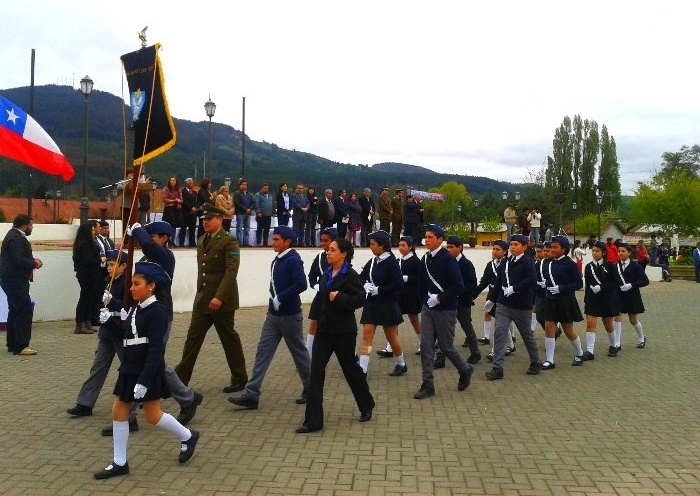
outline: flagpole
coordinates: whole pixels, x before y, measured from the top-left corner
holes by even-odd
[[[30,90],[29,115],[34,115],[34,100],[35,82],[34,78],[35,74],[35,49],[31,48],[31,53],[30,85]],[[32,171],[30,167],[28,170],[27,183],[27,203],[28,201],[27,212],[28,216],[32,219],[32,196],[33,198],[32,189]]]

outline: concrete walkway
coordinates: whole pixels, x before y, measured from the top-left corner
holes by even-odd
[[[571,348],[564,338],[558,340],[557,369],[526,377],[527,359],[519,339],[516,354],[506,359],[505,380],[490,383],[483,378],[489,364],[480,363],[468,391],[457,392],[457,372],[450,366],[436,372],[436,396],[419,402],[411,397],[420,385],[420,358],[414,355],[415,341],[405,323],[400,329],[407,352],[408,375],[397,378],[388,377],[394,360],[372,358],[368,379],[377,404],[373,421],[360,425],[356,408],[335,359],[330,360],[325,394],[326,426],[321,433],[298,435],[293,432],[303,419],[303,407],[293,403],[301,387],[288,351],[282,346],[269,371],[258,411],[236,411],[220,390],[228,382],[228,372],[216,332],[211,332],[202,350],[191,384],[204,395],[204,402],[190,426],[203,433],[194,459],[183,467],[176,462],[179,444],[166,434],[147,424],[139,413],[141,430],[129,439],[130,476],[95,482],[91,473],[112,460],[111,438],[100,437],[100,428],[109,424],[114,370],[91,417],[74,419],[66,414],[89,370],[96,337],[72,334],[72,322],[35,323],[33,345],[40,355],[22,358],[5,353],[0,354],[0,447],[0,494],[454,494],[700,494],[700,458],[697,312],[700,284],[676,280],[672,283],[654,283],[643,291],[648,313],[641,316],[649,342],[644,350],[635,349],[635,332],[625,323],[622,351],[617,358],[607,358],[605,333],[599,328],[595,361],[571,368]],[[249,371],[252,367],[264,308],[248,308],[237,312],[237,328],[242,335]],[[167,355],[172,366],[178,362],[190,316],[178,313]],[[474,310],[477,332],[481,336],[480,311],[483,295]],[[177,415],[177,405],[164,400],[163,409]],[[383,336],[378,332],[374,349],[384,345]],[[537,331],[538,341],[543,350],[542,330]]]

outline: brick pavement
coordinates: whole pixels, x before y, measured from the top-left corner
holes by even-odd
[[[378,404],[372,422],[358,424],[358,412],[334,358],[330,363],[325,395],[326,421],[324,432],[301,436],[293,432],[303,419],[303,407],[293,403],[301,388],[287,349],[282,346],[268,373],[258,411],[236,411],[221,391],[229,376],[215,331],[206,339],[191,384],[204,395],[204,403],[190,425],[203,433],[194,459],[183,467],[176,462],[178,443],[140,418],[141,430],[129,437],[130,476],[95,482],[91,473],[111,461],[111,439],[101,437],[99,430],[110,423],[112,373],[91,417],[72,419],[64,411],[72,406],[92,360],[95,337],[72,334],[70,321],[35,324],[32,345],[40,351],[37,357],[21,358],[4,353],[0,357],[0,445],[5,452],[0,461],[0,493],[9,494],[422,494],[700,494],[700,448],[697,376],[696,325],[700,285],[682,280],[669,283],[654,283],[643,291],[648,311],[641,318],[648,336],[647,349],[635,350],[635,335],[628,323],[623,326],[623,350],[617,358],[606,358],[607,341],[601,326],[596,345],[596,360],[581,367],[570,367],[571,346],[559,340],[556,369],[533,377],[524,374],[528,362],[522,346],[506,361],[504,381],[488,382],[482,376],[490,367],[485,363],[478,364],[471,387],[463,392],[456,391],[457,373],[451,366],[436,372],[437,396],[419,402],[411,397],[420,385],[420,366],[411,332],[405,323],[401,328],[410,373],[400,378],[387,377],[394,361],[372,357],[368,381]],[[237,312],[237,329],[241,332],[250,371],[264,308],[248,308]],[[180,354],[190,315],[181,313],[177,318],[166,358],[174,366]],[[163,402],[164,410],[177,414],[177,405],[170,400]],[[483,295],[474,310],[477,332],[480,336],[479,310]],[[380,331],[374,342],[376,350],[385,343]],[[542,331],[538,329],[538,341],[543,349]]]

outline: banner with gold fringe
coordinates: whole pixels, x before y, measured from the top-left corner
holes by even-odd
[[[125,54],[121,58],[128,84],[130,99],[130,104],[134,135],[134,148],[133,157],[134,165],[143,163],[163,153],[172,147],[176,141],[176,130],[170,114],[164,88],[164,80],[158,52],[161,45],[157,43],[149,47],[144,47],[137,51]]]

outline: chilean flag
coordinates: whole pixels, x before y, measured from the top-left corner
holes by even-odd
[[[0,95],[0,155],[18,161],[51,175],[60,175],[64,181],[70,181],[76,173],[64,156],[54,141],[36,121],[19,107]]]

